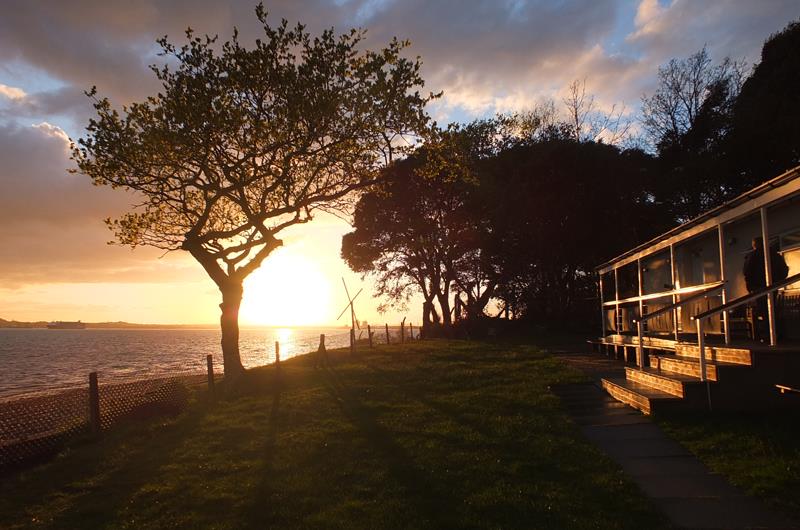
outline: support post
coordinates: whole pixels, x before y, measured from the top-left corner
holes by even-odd
[[[371,350],[374,346],[373,345],[373,333],[371,330],[371,325],[368,324],[368,334],[369,346]]]
[[[702,319],[696,319],[697,338],[699,351],[700,379],[703,382],[707,381],[707,371],[705,353],[705,339]]]
[[[213,400],[215,396],[215,383],[214,378],[213,357],[210,353],[206,356],[207,366],[207,376],[209,394]]]
[[[772,286],[771,260],[769,242],[769,235],[767,213],[766,207],[761,207],[760,210],[762,236],[765,267],[765,274],[766,286]],[[774,301],[774,292],[767,293],[767,308],[770,337],[770,345],[775,346],[777,341],[776,338],[776,325]]]
[[[720,279],[723,283],[721,294],[721,302],[723,306],[727,301],[727,296],[726,267],[724,230],[722,224],[718,224],[719,253],[720,265]],[[725,344],[730,344],[730,333],[728,311],[722,311],[722,322]]]
[[[275,341],[275,362],[276,368],[280,368],[280,346],[278,341]]]
[[[616,267],[614,270],[615,294],[615,330],[617,334],[621,334],[621,318],[619,301],[620,297],[619,293],[618,270]]]
[[[97,372],[91,372],[89,375],[89,423],[92,434],[99,435],[101,431],[101,423],[100,412],[99,393],[98,376]]]
[[[637,270],[638,292],[638,296],[640,297],[638,305],[639,307],[639,318],[637,321],[637,329],[639,340],[639,347],[637,353],[638,358],[637,362],[640,369],[643,369],[645,364],[644,360],[643,333],[644,322],[641,320],[644,314],[644,303],[641,298],[643,295],[643,276],[641,259],[637,259]]]
[[[712,410],[712,406],[710,388],[710,384],[707,377],[707,371],[705,351],[705,339],[702,319],[697,319],[696,322],[698,342],[699,352],[700,380],[705,383],[709,410]]]
[[[388,324],[387,322],[385,325],[386,341],[387,345],[390,344],[390,340]]]
[[[603,277],[602,273],[598,273],[599,283],[599,289],[600,309],[602,336],[604,339],[606,336],[606,328],[604,298],[604,290]]]
[[[318,350],[316,356],[317,357],[315,366],[321,364],[322,360],[327,360],[327,354],[325,344],[325,334],[320,334],[320,340]]]
[[[641,318],[636,321],[637,327],[638,340],[637,353],[637,364],[641,370],[644,368],[644,359],[643,336],[643,323]]]
[[[674,245],[669,244],[670,256],[671,278],[673,292],[677,287],[677,273],[675,259]],[[677,307],[673,311],[673,318],[674,338],[677,344],[679,340],[679,311]],[[674,294],[672,296],[672,305],[676,304],[678,296]]]

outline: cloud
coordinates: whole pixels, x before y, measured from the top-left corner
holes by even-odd
[[[228,39],[235,24],[245,44],[261,34],[253,12],[255,0],[100,1],[50,2],[42,0],[14,0],[4,3],[0,26],[0,65],[7,73],[20,64],[53,82],[0,84],[0,228],[0,279],[6,282],[37,282],[58,277],[68,281],[95,281],[98,277],[133,282],[152,274],[164,279],[193,274],[194,263],[177,256],[155,262],[156,252],[145,250],[133,252],[103,245],[110,236],[100,220],[128,209],[132,198],[119,190],[92,187],[86,177],[68,174],[68,144],[64,130],[73,131],[72,125],[85,125],[93,110],[83,92],[94,84],[118,106],[156,93],[159,85],[147,64],[162,62],[154,39],[167,34],[172,42],[181,43],[186,26]],[[725,0],[717,2],[642,0],[633,6],[612,0],[585,1],[463,0],[456,2],[430,2],[423,0],[277,0],[268,3],[271,23],[303,21],[313,34],[333,25],[340,33],[355,25],[369,28],[364,48],[377,48],[396,36],[412,40],[409,55],[421,55],[428,90],[446,92],[432,110],[439,122],[531,107],[546,97],[559,102],[570,81],[585,78],[587,92],[595,95],[598,109],[623,101],[633,110],[643,92],[651,91],[657,66],[672,57],[685,57],[707,43],[715,58],[748,56],[755,61],[764,39],[797,16],[797,0]]]
[[[635,19],[635,29],[626,39],[628,43],[641,51],[650,62],[662,63],[674,57],[685,57],[707,45],[714,57],[721,59],[726,56],[736,59],[746,58],[750,62],[757,61],[762,43],[773,33],[780,30],[799,15],[797,0],[771,0],[756,2],[741,0],[721,0],[713,2],[701,2],[690,0],[673,0],[667,6],[655,0],[641,0],[638,6]]]
[[[93,112],[91,102],[82,89],[72,85],[67,85],[56,89],[43,91],[30,94],[20,90],[21,95],[10,100],[4,105],[0,105],[0,118],[12,119],[29,118],[52,119],[56,117],[64,117],[70,120],[70,124],[74,129],[79,130],[87,123]]]
[[[0,83],[0,95],[11,100],[17,100],[22,99],[26,97],[25,91],[19,88],[13,87]]]
[[[69,142],[64,130],[45,121],[31,126],[7,125],[0,126],[0,177],[0,282],[6,289],[28,283],[116,281],[135,282],[153,282],[203,278],[203,273],[186,258],[177,255],[159,263],[157,252],[149,249],[135,250],[105,245],[112,236],[102,222],[104,218],[117,215],[130,207],[132,196],[121,191],[94,187],[86,176],[69,174]]]

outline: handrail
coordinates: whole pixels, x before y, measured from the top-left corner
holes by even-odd
[[[726,303],[720,306],[695,315],[690,318],[693,320],[698,320],[707,318],[721,312],[729,310],[739,306],[791,284],[800,281],[800,272],[781,281],[748,294]]]
[[[657,316],[673,311],[677,308],[682,306],[690,302],[695,301],[706,296],[711,292],[719,290],[724,287],[725,281],[719,281],[714,285],[706,287],[689,297],[678,301],[666,307],[645,315],[640,315],[639,319],[633,319],[637,326],[638,345],[637,350],[637,363],[640,368],[644,368],[643,323]]]
[[[711,292],[719,290],[723,288],[725,282],[719,282],[719,285],[708,287],[701,291],[687,298],[678,301],[668,306],[647,314],[645,315],[641,315],[639,319],[634,319],[633,322],[645,322],[651,319],[674,310],[675,309],[690,302],[693,302],[706,296]]]
[[[691,286],[673,290],[626,298],[624,299],[603,302],[603,306],[614,306],[618,304],[624,304],[661,298],[677,295],[681,295],[693,293],[710,288],[720,286],[725,282],[719,281],[713,283],[710,285]]]
[[[708,318],[715,315],[742,305],[760,297],[768,295],[781,288],[787,285],[800,281],[800,273],[798,273],[778,282],[726,303],[720,306],[698,314],[691,317],[696,323],[699,354],[700,374],[701,381],[705,382],[706,386],[709,409],[711,409],[711,399],[710,388],[707,377],[705,353],[705,337],[703,329],[703,321]]]

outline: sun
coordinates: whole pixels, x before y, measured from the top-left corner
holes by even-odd
[[[241,324],[281,326],[324,325],[332,320],[330,304],[330,283],[314,262],[285,248],[281,248],[272,253],[259,268],[244,281],[244,295],[240,312]]]

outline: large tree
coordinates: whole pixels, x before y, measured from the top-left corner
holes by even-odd
[[[617,147],[597,142],[577,142],[570,135],[550,138],[505,150],[494,159],[487,162],[481,171],[481,186],[486,206],[483,216],[491,227],[485,250],[485,259],[492,265],[497,283],[495,296],[515,308],[515,317],[565,322],[581,312],[584,300],[594,295],[593,268],[625,249],[662,231],[668,224],[659,207],[650,198],[649,188],[653,163],[651,157],[640,151],[620,151]]]
[[[132,189],[141,200],[136,209],[108,223],[120,244],[187,251],[198,261],[221,291],[221,341],[226,375],[236,376],[243,372],[238,346],[238,315],[243,293],[243,282],[282,242],[277,236],[286,227],[310,221],[315,210],[340,207],[352,192],[373,182],[382,168],[427,127],[428,118],[423,108],[434,95],[421,95],[420,59],[406,59],[400,55],[408,43],[394,39],[381,51],[359,51],[364,32],[353,30],[337,37],[332,28],[313,38],[301,24],[291,29],[285,20],[275,28],[269,24],[262,5],[255,10],[264,34],[249,48],[240,43],[236,30],[231,40],[220,45],[214,37],[198,37],[187,29],[187,43],[180,47],[159,39],[167,65],[152,68],[162,84],[162,92],[117,111],[106,98],[99,99],[92,90],[97,117],[89,122],[86,135],[72,151],[78,171],[91,177],[95,184]]]
[[[737,175],[742,178],[742,188],[749,187],[771,178],[790,168],[800,164],[800,52],[800,21],[795,21],[766,41],[762,49],[761,60],[744,84],[734,106],[732,129],[728,139],[726,152]]]
[[[342,242],[342,256],[354,271],[371,274],[376,278],[377,296],[383,296],[392,304],[404,304],[413,293],[418,292],[423,295],[423,325],[426,330],[441,317],[442,325],[449,327],[451,320],[451,287],[469,283],[475,258],[479,253],[479,223],[470,201],[476,182],[474,171],[476,161],[495,152],[500,141],[513,131],[536,129],[537,118],[532,113],[523,119],[518,117],[505,117],[492,120],[479,120],[465,126],[453,125],[428,137],[426,144],[412,155],[388,168],[384,181],[358,202],[353,221],[354,231],[344,236]],[[434,302],[438,302],[440,311],[436,311]]]
[[[432,325],[442,319],[447,326],[450,318],[449,309],[445,304],[441,314],[436,309],[434,303],[442,300],[453,278],[446,265],[460,253],[459,230],[462,224],[453,222],[463,213],[463,200],[452,182],[439,178],[425,178],[422,171],[428,152],[424,149],[406,159],[395,163],[386,172],[385,179],[369,193],[363,195],[356,206],[353,221],[354,230],[342,238],[342,257],[352,270],[375,277],[376,296],[383,297],[386,301],[380,308],[391,306],[403,308],[411,295],[418,292],[423,296],[423,331],[428,334]]]
[[[674,59],[658,69],[659,85],[654,94],[643,98],[643,125],[650,143],[657,148],[662,177],[654,190],[658,200],[669,207],[676,221],[682,222],[694,217],[722,202],[741,189],[730,172],[723,148],[725,139],[730,129],[734,104],[741,88],[744,76],[744,64],[726,59],[716,65],[704,48],[685,59]]]

